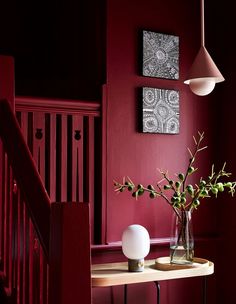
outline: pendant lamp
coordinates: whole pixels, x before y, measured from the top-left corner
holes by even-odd
[[[197,95],[202,96],[206,95],[212,92],[214,88],[216,83],[224,81],[224,78],[218,69],[205,47],[204,21],[204,0],[200,0],[201,2],[201,46],[199,51],[191,67],[187,78],[183,83],[188,84],[193,93]]]

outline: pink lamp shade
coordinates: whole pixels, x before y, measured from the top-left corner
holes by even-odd
[[[202,96],[209,94],[214,88],[216,83],[224,81],[224,78],[213,61],[211,57],[205,47],[204,19],[204,0],[200,0],[201,8],[201,46],[199,51],[190,69],[189,74],[187,78],[183,83],[188,84],[193,93],[197,95]]]
[[[224,81],[224,78],[218,69],[208,52],[204,46],[201,46],[201,47],[190,69],[189,74],[187,78],[188,79],[184,81],[184,83],[189,85],[191,90],[197,95],[202,96],[209,94],[214,88],[216,83]]]

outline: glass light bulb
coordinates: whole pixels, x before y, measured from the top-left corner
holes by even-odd
[[[197,95],[202,96],[208,95],[208,94],[212,92],[215,86],[215,81],[209,78],[196,78],[198,79],[193,79],[189,81],[189,86],[192,92]]]

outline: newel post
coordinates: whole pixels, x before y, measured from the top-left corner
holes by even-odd
[[[51,226],[49,264],[49,304],[74,304],[91,304],[91,263],[90,240],[89,207],[88,203],[53,203],[51,206]]]

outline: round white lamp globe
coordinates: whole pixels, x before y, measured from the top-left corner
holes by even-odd
[[[124,231],[122,235],[122,250],[124,254],[128,259],[128,263],[129,271],[136,272],[140,272],[144,270],[144,259],[148,254],[150,250],[150,239],[148,231],[143,226],[136,224],[127,227]]]
[[[208,95],[208,94],[212,92],[215,86],[215,81],[210,78],[209,79],[205,78],[197,78],[189,81],[189,86],[192,92],[197,95],[202,96]]]

